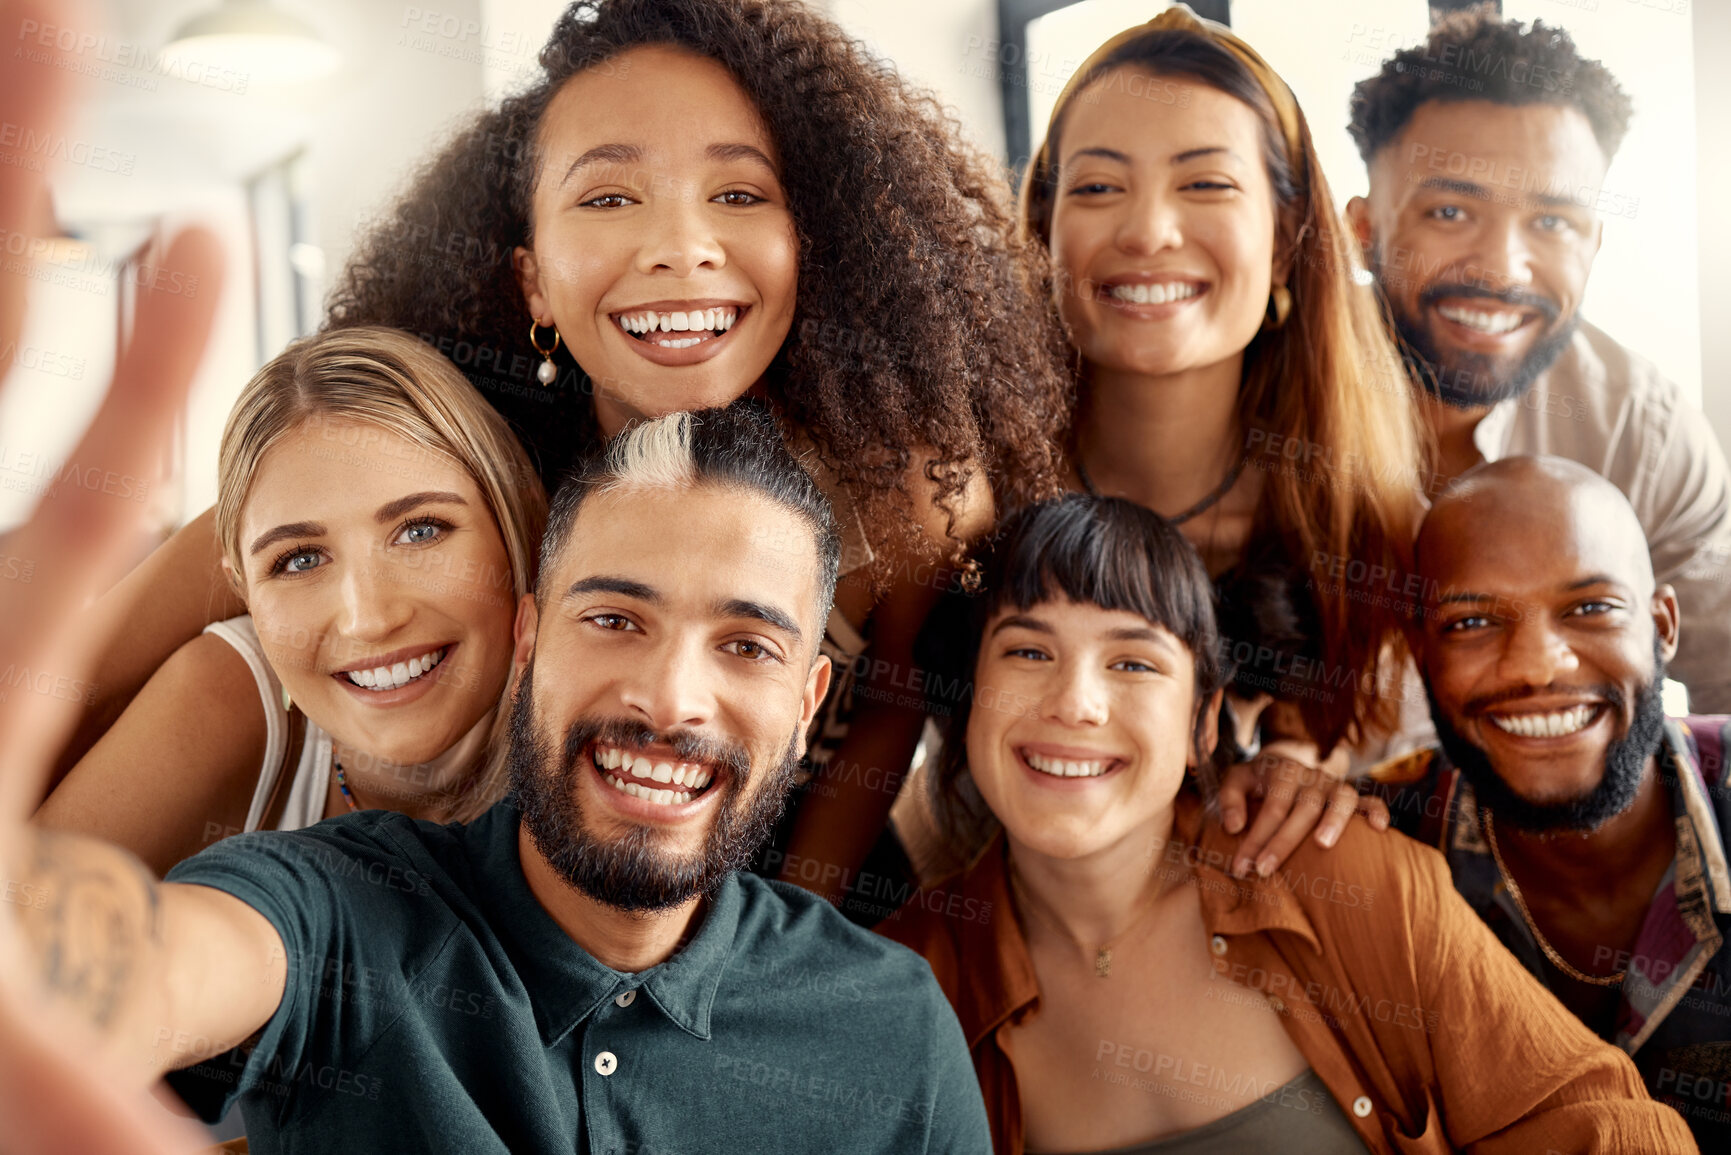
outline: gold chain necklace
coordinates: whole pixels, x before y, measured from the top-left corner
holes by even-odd
[[[1130,933],[1141,925],[1149,911],[1153,909],[1165,888],[1157,888],[1152,898],[1145,899],[1143,906],[1129,924],[1110,939],[1095,948],[1094,968],[1095,978],[1110,978],[1112,961],[1111,947],[1123,941]],[[1079,940],[1054,916],[1048,915],[1034,900],[1031,892],[1011,860],[1008,867],[1017,891],[1021,891],[1022,908],[1036,913],[1084,952],[1088,950],[1088,945]]]
[[[1603,987],[1619,986],[1623,984],[1627,973],[1626,969],[1607,976],[1589,975],[1574,968],[1548,943],[1526,905],[1521,892],[1502,858],[1495,835],[1491,812],[1487,809],[1480,810],[1487,839],[1502,880],[1513,898],[1525,922],[1547,959],[1567,976],[1582,983]]]

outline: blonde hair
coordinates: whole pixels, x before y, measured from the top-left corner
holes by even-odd
[[[514,602],[534,589],[539,543],[546,523],[547,501],[539,476],[507,424],[452,363],[414,336],[391,328],[364,326],[326,332],[294,342],[258,372],[243,389],[225,425],[219,456],[216,535],[238,585],[244,572],[240,538],[241,516],[260,462],[279,441],[313,420],[343,419],[377,426],[463,468],[475,481],[500,532],[508,557]],[[508,778],[505,765],[509,678],[489,738],[487,757],[443,816],[450,821],[471,821],[504,795]]]

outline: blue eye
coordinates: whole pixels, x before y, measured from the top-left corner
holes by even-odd
[[[428,518],[406,524],[399,533],[397,539],[398,543],[407,544],[426,544],[441,539],[444,531],[451,528],[448,522]]]
[[[321,552],[314,549],[298,548],[281,555],[272,567],[271,573],[305,573],[323,564]]]
[[[1137,673],[1159,673],[1156,668],[1146,663],[1133,659],[1126,659],[1114,664],[1112,668]]]
[[[1006,650],[1006,656],[1022,658],[1033,661],[1045,661],[1049,660],[1047,655],[1040,650],[1028,647],[1018,647]]]
[[[1464,213],[1460,206],[1450,205],[1443,205],[1431,210],[1429,215],[1436,219],[1453,222],[1463,219]]]

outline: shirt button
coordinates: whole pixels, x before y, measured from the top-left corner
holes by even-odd
[[[1268,1000],[1269,1006],[1277,1013],[1284,1013],[1286,1010],[1286,1006],[1282,1000],[1277,996],[1270,996]]]
[[[604,1051],[598,1054],[594,1061],[594,1068],[599,1075],[606,1076],[612,1075],[617,1066],[617,1058],[612,1052]]]
[[[636,990],[626,990],[616,997],[615,1001],[616,1005],[622,1008],[630,1006],[634,1002],[636,995]]]
[[[1352,1110],[1354,1115],[1359,1118],[1365,1118],[1371,1114],[1373,1107],[1371,1100],[1365,1096],[1359,1096],[1352,1103]]]
[[[1214,935],[1211,939],[1210,947],[1213,954],[1217,956],[1224,956],[1228,949],[1227,941],[1221,935]]]

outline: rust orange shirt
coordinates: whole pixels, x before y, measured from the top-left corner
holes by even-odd
[[[1649,1098],[1629,1057],[1594,1036],[1507,952],[1455,890],[1444,859],[1434,851],[1396,833],[1378,833],[1356,819],[1331,851],[1307,841],[1272,878],[1238,881],[1224,872],[1237,839],[1204,818],[1199,798],[1182,793],[1167,862],[1192,866],[1217,975],[1262,992],[1303,1054],[1372,1152],[1414,1155],[1464,1149],[1495,1155],[1667,1153],[1698,1150],[1680,1116]],[[1040,991],[1009,891],[1002,838],[970,870],[941,886],[920,892],[878,930],[924,955],[958,1015],[981,1083],[998,1155],[1023,1155],[1022,1118],[1015,1073],[1005,1041],[1010,1026],[1040,1012]]]

